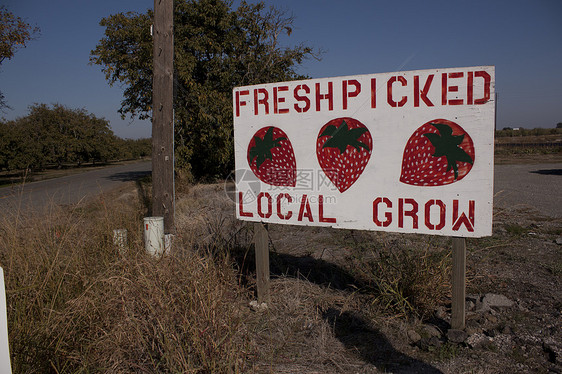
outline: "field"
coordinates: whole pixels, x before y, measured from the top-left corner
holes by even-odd
[[[495,145],[495,159],[496,163],[504,163],[553,162],[559,162],[562,158],[562,129],[551,129],[554,134],[545,133],[540,135],[513,136],[514,132],[505,130],[496,132]]]
[[[12,366],[15,373],[155,373],[159,372],[196,373],[493,373],[561,372],[562,220],[543,216],[539,212],[519,209],[494,211],[494,235],[488,238],[467,240],[467,328],[464,335],[448,331],[450,319],[450,238],[273,225],[269,225],[272,299],[267,306],[255,305],[255,267],[252,225],[234,219],[234,206],[223,184],[178,185],[177,233],[171,255],[160,260],[145,255],[140,222],[148,212],[150,181],[144,180],[81,205],[64,207],[51,206],[40,214],[6,213],[0,218],[0,262],[5,271]],[[129,246],[121,250],[112,243],[113,229],[127,228]]]

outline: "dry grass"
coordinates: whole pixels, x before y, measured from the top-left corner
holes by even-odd
[[[157,260],[145,254],[140,223],[146,214],[146,186],[138,185],[135,192],[101,196],[97,201],[69,208],[51,206],[43,215],[3,215],[0,221],[0,265],[5,268],[12,366],[17,373],[315,373],[379,372],[386,370],[389,362],[401,362],[411,360],[387,341],[384,321],[411,314],[426,316],[447,299],[449,263],[441,244],[409,239],[398,243],[393,236],[314,228],[271,227],[272,263],[271,303],[265,312],[251,312],[249,303],[255,296],[252,238],[254,226],[235,220],[233,207],[221,184],[185,186],[176,206],[177,232],[172,255]],[[126,250],[120,252],[112,242],[112,231],[117,228],[127,228],[129,244]],[[380,357],[373,356],[373,346],[386,352]],[[288,231],[295,237],[288,241]]]
[[[14,371],[24,373],[70,372],[149,373],[160,372],[205,373],[245,372],[249,344],[242,325],[244,309],[240,305],[246,291],[237,285],[237,275],[227,255],[213,256],[179,247],[173,255],[159,260],[146,255],[142,243],[140,221],[145,212],[141,205],[119,200],[109,203],[110,197],[106,196],[95,203],[70,209],[50,207],[46,214],[3,216],[0,234],[0,265],[5,268],[12,363]],[[112,242],[113,228],[128,228],[129,244],[127,251],[119,252]]]
[[[435,312],[436,308],[445,304],[451,298],[451,267],[450,250],[446,248],[433,248],[430,244],[416,243],[415,245],[399,248],[389,248],[385,246],[371,250],[370,256],[355,255],[354,270],[367,286],[367,291],[373,295],[373,300],[383,311],[404,317],[414,315],[422,319],[428,318]]]

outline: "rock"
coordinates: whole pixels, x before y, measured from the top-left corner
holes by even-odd
[[[491,314],[486,314],[485,317],[487,321],[493,324],[496,324],[498,322],[498,318],[495,316]]]
[[[468,336],[472,335],[476,333],[480,333],[482,332],[482,328],[478,322],[476,320],[472,319],[468,319],[466,322],[466,327],[465,329],[467,333]]]
[[[553,338],[552,337],[544,340],[543,343],[543,350],[548,354],[548,358],[549,362],[560,365],[562,362],[562,345]]]
[[[448,340],[454,343],[462,343],[467,339],[468,335],[466,331],[455,329],[452,329],[448,330],[447,335]]]
[[[268,305],[265,303],[257,304],[259,303],[255,300],[252,300],[250,303],[250,309],[255,312],[262,312],[267,310],[268,309]]]
[[[494,308],[499,308],[510,307],[514,305],[514,301],[511,300],[505,296],[497,294],[487,293],[481,298],[476,299],[475,304],[474,310],[477,312],[485,312],[490,311]],[[471,297],[471,301],[473,300]]]
[[[440,331],[435,326],[429,325],[423,325],[423,329],[422,327],[423,332],[426,335],[430,337],[435,337],[439,338],[442,335]]]
[[[447,314],[446,309],[442,306],[440,306],[436,308],[435,312],[435,316],[438,318],[445,320],[447,316]]]
[[[442,344],[440,340],[437,337],[433,336],[429,338],[427,337],[420,338],[422,339],[417,343],[417,346],[421,349],[425,351],[427,351],[432,347],[440,347]]]
[[[467,338],[465,341],[467,345],[471,348],[479,348],[492,341],[493,340],[485,335],[486,334],[480,333],[475,333]]]
[[[466,332],[469,336],[473,335],[477,333],[482,333],[482,328],[478,327],[466,327]]]
[[[430,338],[429,341],[430,346],[435,347],[439,347],[443,344],[442,343],[437,337],[434,336]]]
[[[426,351],[428,351],[430,346],[429,342],[429,338],[425,337],[421,339],[417,342],[416,346],[418,346],[421,350]]]
[[[487,322],[487,320],[485,316],[483,315],[481,315],[479,319],[477,321],[478,324],[482,326],[486,324]]]
[[[408,330],[407,333],[407,335],[410,341],[414,344],[418,343],[422,338],[415,330]]]
[[[503,295],[488,293],[483,297],[482,302],[483,305],[488,307],[489,308],[495,307],[498,308],[506,307],[510,307],[514,305],[514,302],[505,296]]]
[[[562,237],[560,237],[556,239],[555,240],[554,242],[559,245],[562,245]]]
[[[498,334],[493,338],[493,342],[495,346],[499,349],[503,351],[507,351],[512,350],[514,345],[513,342],[513,338],[511,335],[503,334]]]
[[[498,335],[498,331],[495,329],[487,329],[489,330],[485,330],[484,333],[488,336],[493,338],[494,337]]]
[[[480,297],[475,303],[474,311],[479,313],[488,311],[490,309],[489,306],[483,304],[482,300]]]
[[[516,335],[520,342],[520,346],[526,345],[529,346],[536,346],[541,345],[542,341],[542,339],[535,335],[530,333],[520,333]]]

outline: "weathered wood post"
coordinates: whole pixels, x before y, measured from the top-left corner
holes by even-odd
[[[465,327],[465,286],[466,264],[466,239],[459,237],[452,237],[452,244],[452,305],[451,328],[454,329],[463,330]]]
[[[166,234],[174,231],[174,158],[173,131],[173,64],[174,50],[173,43],[173,0],[154,0],[153,56],[153,63],[152,150],[153,216],[159,216],[164,217],[164,228]]]
[[[270,286],[269,282],[270,278],[269,255],[269,247],[268,249],[269,239],[267,229],[265,225],[260,222],[254,224],[254,226],[255,256],[256,254],[256,280],[257,284],[258,304],[270,302]]]

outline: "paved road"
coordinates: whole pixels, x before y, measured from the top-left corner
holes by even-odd
[[[21,187],[10,188],[0,188],[0,211],[17,209],[19,207],[40,209],[49,203],[64,204],[72,204],[84,199],[119,186],[120,183],[133,180],[151,173],[151,162],[141,162],[141,163],[112,167],[45,181],[31,183],[24,186],[22,192]],[[517,165],[495,165],[495,174],[494,191],[495,195],[494,204],[501,207],[528,206],[539,210],[544,214],[554,217],[562,217],[562,162],[553,164]]]
[[[117,187],[124,182],[136,180],[151,173],[151,161],[110,167],[44,181],[34,182],[20,186],[0,188],[0,212],[20,210],[40,210],[52,203],[57,204],[73,204]]]
[[[552,164],[541,164],[529,165],[525,164],[517,165],[495,165],[495,171],[494,192],[495,196],[494,201],[494,206],[505,207],[512,207],[517,206],[534,208],[549,216],[556,217],[562,217],[562,163],[554,163]]]

